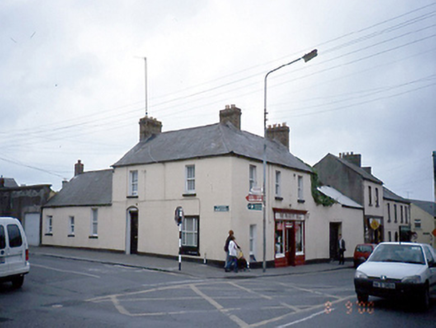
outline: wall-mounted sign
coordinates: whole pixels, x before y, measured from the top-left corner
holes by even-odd
[[[229,212],[229,206],[227,205],[218,205],[214,206],[214,212]]]
[[[248,209],[251,210],[256,210],[261,211],[262,209],[262,204],[260,203],[249,203],[247,206]]]

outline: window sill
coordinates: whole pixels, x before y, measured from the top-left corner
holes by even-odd
[[[183,194],[183,197],[195,197],[196,195],[195,191],[194,193],[187,193]]]
[[[90,238],[88,239],[98,239],[98,235],[92,235],[88,237]]]
[[[298,203],[305,203],[305,200],[301,199],[298,199]]]
[[[283,197],[277,196],[275,196],[275,200],[280,201],[284,200],[283,199]]]

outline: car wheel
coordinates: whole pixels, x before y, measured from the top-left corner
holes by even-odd
[[[421,303],[423,310],[426,311],[430,308],[430,297],[429,286],[426,286],[422,296]]]
[[[14,277],[12,280],[12,284],[14,288],[19,288],[23,285],[24,281],[24,275],[19,275],[21,276]]]
[[[358,303],[359,302],[364,302],[364,303],[368,302],[369,296],[366,294],[359,294],[361,293],[357,294]]]

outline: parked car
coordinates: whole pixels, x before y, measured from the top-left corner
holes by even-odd
[[[17,288],[22,287],[24,280],[24,275],[28,273],[30,269],[29,258],[29,253],[27,239],[23,227],[18,219],[7,217],[0,217],[0,282],[8,281],[12,282],[13,286]]]
[[[428,309],[430,305],[430,295],[436,292],[436,256],[433,248],[426,244],[410,243],[399,243],[385,242],[378,245],[366,262],[360,265],[355,272],[354,283],[357,296],[359,302],[367,302],[369,295],[387,298],[408,299],[415,301],[420,306],[424,309]]]
[[[355,246],[354,257],[354,268],[356,268],[361,264],[367,260],[377,245],[375,244],[359,244]]]

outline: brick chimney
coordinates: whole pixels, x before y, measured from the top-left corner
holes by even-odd
[[[80,158],[76,164],[75,163],[74,169],[75,167],[75,172],[74,176],[76,176],[83,173],[84,171],[84,164],[82,163],[81,162]]]
[[[289,151],[289,136],[290,128],[284,123],[282,124],[278,124],[270,125],[267,127],[266,136],[268,139],[277,141],[284,145]]]
[[[151,137],[151,136],[160,134],[162,130],[162,123],[156,119],[151,117],[146,116],[139,121],[140,129],[140,141],[146,140]]]
[[[226,105],[224,110],[220,110],[220,124],[224,124],[228,122],[232,123],[234,127],[236,127],[239,131],[241,128],[241,109],[237,108],[234,104],[230,105]]]
[[[339,158],[341,158],[347,161],[352,164],[357,165],[355,166],[361,167],[361,155],[359,154],[355,154],[352,152],[350,153],[339,153]]]

